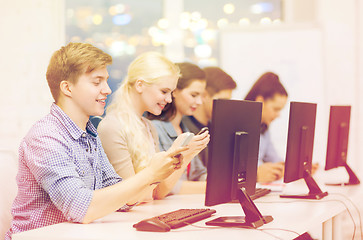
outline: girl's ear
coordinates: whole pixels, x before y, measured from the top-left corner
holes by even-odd
[[[142,93],[144,89],[145,84],[143,80],[136,80],[135,84],[135,88],[138,93]]]
[[[72,93],[72,89],[71,85],[69,81],[64,80],[62,81],[61,81],[60,85],[60,89],[62,93],[66,96],[71,97]]]
[[[174,98],[173,102],[175,99],[176,97],[177,99],[180,92],[180,90],[176,88],[175,88],[173,92],[172,90],[172,97]]]

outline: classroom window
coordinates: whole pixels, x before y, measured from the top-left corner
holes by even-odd
[[[157,51],[162,52],[162,44],[156,41],[150,34],[150,28],[157,23],[158,20],[162,18],[162,0],[124,0],[120,1],[112,0],[97,1],[79,0],[66,0],[66,42],[85,42],[93,44],[109,54],[113,57],[113,63],[108,69],[110,74],[109,83],[111,90],[114,92],[122,80],[126,75],[128,65],[138,55],[146,51]]]
[[[113,56],[113,64],[109,68],[110,79],[109,83],[113,93],[126,74],[129,63],[142,52],[149,51],[156,51],[163,52],[166,45],[173,41],[168,34],[168,20],[163,15],[163,11],[172,11],[180,13],[180,23],[177,30],[183,37],[181,49],[185,58],[179,61],[190,61],[202,66],[219,65],[218,33],[227,27],[256,25],[263,24],[278,24],[282,21],[281,0],[196,0],[183,0],[183,9],[163,9],[164,0],[100,0],[96,1],[80,0],[66,0],[66,42],[87,42],[93,44]]]
[[[218,34],[221,30],[233,27],[247,27],[255,25],[267,24],[269,25],[276,24],[280,24],[282,20],[281,0],[267,0],[263,1],[259,0],[220,0],[216,1],[206,0],[184,0],[184,10],[181,17],[182,21],[181,27],[184,29],[184,48],[186,58],[202,66],[215,65],[219,65],[218,38]]]

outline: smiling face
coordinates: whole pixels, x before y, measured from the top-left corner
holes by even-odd
[[[176,108],[178,113],[182,115],[192,115],[199,105],[200,106],[202,103],[202,95],[204,91],[205,90],[206,84],[205,80],[195,79],[196,80],[192,80],[190,84],[185,88],[181,89],[176,89],[173,93]]]
[[[143,111],[147,111],[155,115],[160,115],[162,111],[167,103],[171,103],[172,99],[171,95],[175,88],[177,84],[178,78],[177,76],[165,76],[160,78],[158,82],[153,84],[147,84],[142,81],[136,84],[141,84],[139,92],[141,95],[143,106]]]
[[[103,115],[104,111],[105,103],[106,98],[111,92],[107,82],[109,75],[106,67],[102,67],[94,70],[89,73],[83,73],[75,83],[68,82],[69,84],[69,88],[73,103],[74,103],[75,109],[79,110],[79,113],[88,120],[89,116],[98,116]]]

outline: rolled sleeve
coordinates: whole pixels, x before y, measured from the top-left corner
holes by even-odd
[[[31,139],[27,143],[27,164],[35,179],[41,186],[43,191],[45,191],[56,208],[60,210],[68,221],[81,222],[86,213],[93,196],[93,191],[90,185],[94,183],[95,180],[87,164],[83,164],[76,157],[77,152],[70,148],[69,145],[62,141],[60,136],[42,136],[35,139]]]

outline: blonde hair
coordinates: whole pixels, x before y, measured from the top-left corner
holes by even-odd
[[[53,54],[50,60],[47,70],[46,76],[50,90],[56,103],[59,96],[60,88],[60,84],[62,80],[67,80],[73,83],[76,83],[80,75],[84,73],[89,73],[96,69],[107,66],[112,63],[112,57],[106,53],[90,44],[82,43],[72,43],[72,42],[67,45],[62,47]]]
[[[131,100],[130,93],[137,80],[142,80],[147,84],[155,84],[160,82],[160,78],[167,76],[174,76],[179,77],[180,73],[179,69],[176,65],[161,54],[157,52],[146,52],[137,57],[129,66],[127,75],[121,85],[114,94],[112,101],[106,110],[107,113],[114,112],[123,127],[122,131],[123,131],[122,135],[126,136],[126,142],[133,164],[135,172],[140,171],[148,165],[151,158],[150,153],[155,146],[153,145],[151,141],[145,141],[145,139],[149,139],[149,137],[145,135],[145,125],[137,113]]]

